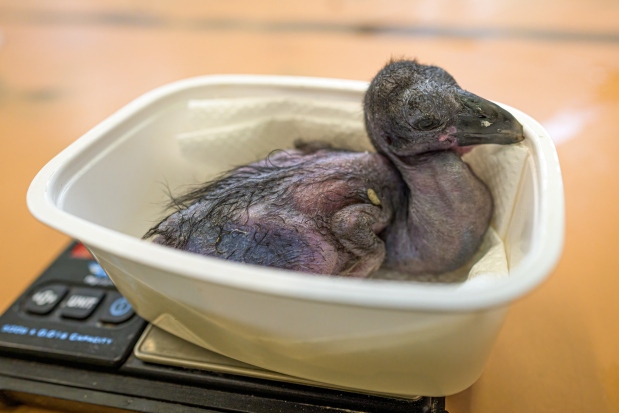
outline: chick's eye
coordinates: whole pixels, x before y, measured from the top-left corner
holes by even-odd
[[[424,117],[415,122],[414,127],[419,130],[431,130],[436,128],[440,125],[440,121],[438,119],[430,117]]]

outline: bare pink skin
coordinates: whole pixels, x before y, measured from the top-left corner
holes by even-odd
[[[305,150],[292,150],[275,153],[267,159],[239,168],[228,177],[217,182],[205,193],[196,194],[197,201],[188,208],[173,214],[157,226],[153,233],[155,242],[198,253],[251,264],[258,264],[305,272],[356,277],[367,277],[381,266],[386,254],[384,241],[379,236],[392,221],[395,207],[402,203],[403,183],[397,171],[387,159],[379,154],[350,152],[313,147]],[[369,197],[369,190],[373,191],[380,203]],[[217,203],[227,204],[225,209],[217,209]],[[182,245],[178,240],[187,240]]]
[[[443,151],[406,165],[395,159],[402,176],[408,187],[413,188],[408,197],[408,210],[406,214],[398,210],[393,224],[383,234],[387,248],[384,267],[404,273],[423,274],[436,274],[457,269],[472,257],[477,249],[486,230],[493,211],[493,202],[487,187],[475,176],[466,163],[462,162],[459,155],[453,151]]]

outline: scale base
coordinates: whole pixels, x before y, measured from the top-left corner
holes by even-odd
[[[150,325],[135,314],[82,244],[72,243],[44,272],[0,317],[0,405],[30,404],[71,412],[129,412],[324,413],[384,412],[389,413],[445,413],[443,397],[401,398],[393,395],[360,393],[352,389],[336,389],[326,385],[268,371],[233,360],[189,343]],[[70,303],[82,303],[84,308],[78,308]]]
[[[271,413],[275,412],[330,413],[376,412],[403,413],[447,413],[444,409],[444,398],[423,397],[416,400],[398,399],[232,375],[146,363],[131,355],[121,368],[115,371],[109,371],[76,365],[65,365],[12,358],[0,357],[0,404],[29,404],[68,411],[111,412],[216,412]]]

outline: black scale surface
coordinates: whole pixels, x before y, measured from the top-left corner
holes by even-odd
[[[131,351],[147,323],[134,313],[129,303],[121,296],[105,273],[81,244],[76,242],[70,245],[0,318],[0,405],[26,403],[74,411],[90,411],[96,407],[97,411],[190,412],[366,412],[447,413],[444,409],[444,398],[424,397],[418,400],[404,400],[224,374],[145,363],[135,357]]]

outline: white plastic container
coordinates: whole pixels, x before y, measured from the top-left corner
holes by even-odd
[[[409,396],[414,395],[440,396],[453,394],[467,388],[480,376],[509,304],[544,281],[558,260],[563,245],[564,217],[563,188],[557,156],[550,137],[536,121],[519,111],[509,108],[524,126],[531,155],[524,168],[514,212],[504,240],[509,261],[509,278],[467,289],[451,285],[323,277],[250,266],[190,254],[140,240],[141,235],[161,216],[161,204],[165,200],[164,179],[171,189],[201,179],[200,166],[187,161],[180,153],[174,136],[185,120],[187,102],[191,99],[270,96],[298,96],[337,101],[360,101],[368,83],[344,80],[261,76],[210,76],[176,82],[143,95],[101,123],[54,158],[37,175],[28,192],[28,205],[35,218],[83,242],[90,250],[140,316],[174,334],[206,348],[253,365],[315,381],[367,391]]]

